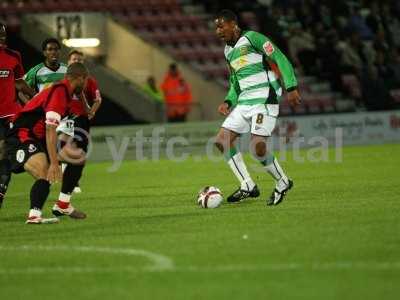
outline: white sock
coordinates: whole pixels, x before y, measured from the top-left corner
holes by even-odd
[[[238,153],[237,153],[228,160],[228,163],[231,168],[233,172],[240,182],[241,186],[241,190],[242,189],[250,191],[254,188],[255,184],[249,174],[242,156],[240,152]]]
[[[71,195],[69,194],[67,194],[60,192],[58,200],[65,203],[70,203]]]
[[[41,218],[42,214],[41,210],[37,209],[30,209],[29,213],[28,218],[37,217],[37,218]]]
[[[276,188],[279,192],[285,189],[289,183],[288,178],[284,172],[282,168],[276,158],[274,157],[269,164],[265,165],[265,168],[270,175],[275,179],[276,183]]]

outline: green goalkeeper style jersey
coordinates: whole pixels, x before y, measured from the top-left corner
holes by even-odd
[[[48,87],[55,82],[63,79],[67,70],[67,66],[61,62],[59,68],[55,71],[50,69],[43,63],[41,63],[31,69],[25,74],[24,78],[28,85],[32,88],[39,92]]]
[[[282,95],[282,85],[285,90],[290,90],[297,87],[297,81],[295,76],[293,67],[284,54],[264,35],[253,31],[245,31],[233,47],[226,45],[224,53],[230,69],[230,88],[225,100],[232,106],[239,105],[252,105],[270,103],[268,104],[278,103]],[[280,74],[279,78],[271,69],[272,63],[278,67]]]

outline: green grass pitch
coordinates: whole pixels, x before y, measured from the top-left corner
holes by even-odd
[[[29,190],[33,180],[26,175],[14,175],[6,202],[0,212],[0,299],[265,299],[400,299],[400,145],[391,145],[343,148],[343,163],[297,163],[290,159],[282,164],[296,185],[283,203],[276,207],[266,207],[265,201],[274,186],[269,174],[252,173],[262,191],[261,198],[234,205],[224,204],[218,209],[200,209],[194,200],[200,188],[207,185],[216,185],[227,195],[238,185],[225,163],[189,161],[178,163],[168,161],[124,162],[121,169],[113,174],[106,171],[110,163],[88,164],[81,186],[84,192],[74,197],[74,204],[88,214],[88,220],[77,221],[66,218],[56,225],[24,225],[29,201]],[[44,214],[49,216],[51,206],[60,187],[55,185]]]

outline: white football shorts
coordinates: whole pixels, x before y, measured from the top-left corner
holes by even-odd
[[[222,127],[239,134],[244,134],[250,132],[255,135],[264,136],[268,137],[272,135],[272,131],[274,130],[279,112],[279,104],[258,104],[254,105],[237,105],[231,112],[225,120]]]

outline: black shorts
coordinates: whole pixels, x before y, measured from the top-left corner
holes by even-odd
[[[7,158],[9,159],[11,167],[11,171],[14,173],[21,173],[25,171],[24,166],[28,159],[35,154],[40,153],[46,153],[45,147],[39,142],[35,140],[28,140],[22,143],[17,137],[11,137],[6,140],[6,144]]]
[[[87,152],[89,142],[90,124],[89,118],[84,116],[80,116],[74,119],[74,141],[77,145],[80,148]]]
[[[0,118],[0,140],[5,140],[8,132],[10,128],[10,123],[8,118]]]

